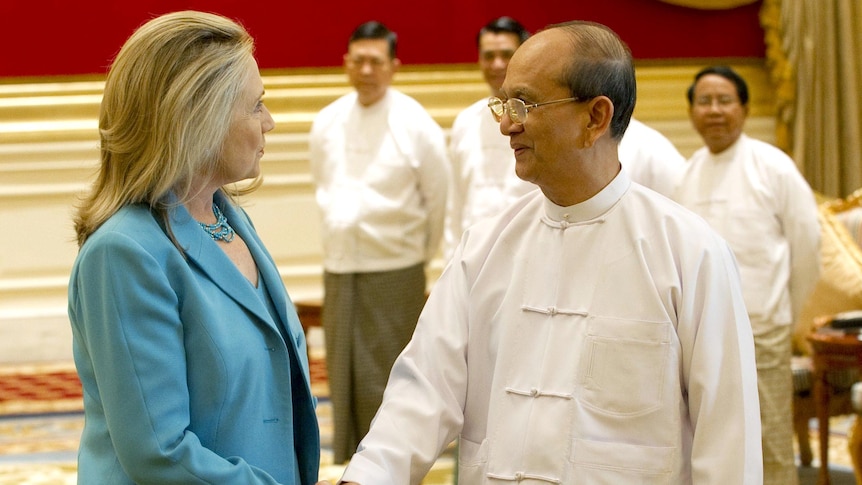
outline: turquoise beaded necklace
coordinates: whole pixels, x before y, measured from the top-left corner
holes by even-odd
[[[205,232],[207,232],[214,241],[218,241],[231,242],[235,236],[235,231],[228,223],[224,215],[216,203],[213,203],[212,208],[215,216],[217,220],[215,224],[207,224],[202,222],[198,222]]]

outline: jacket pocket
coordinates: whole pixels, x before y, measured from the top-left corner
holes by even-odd
[[[649,322],[597,317],[591,317],[580,358],[578,400],[589,408],[609,415],[626,416],[644,415],[657,409],[661,406],[669,358],[669,343],[670,322]]]
[[[484,483],[487,461],[488,445],[486,439],[479,443],[465,439],[461,436],[459,443],[459,457],[458,462],[459,482],[467,484],[477,484]]]
[[[668,485],[674,472],[674,447],[656,447],[617,443],[575,439],[572,448],[573,477],[577,477],[577,484],[582,485],[612,485],[627,484],[650,485]]]

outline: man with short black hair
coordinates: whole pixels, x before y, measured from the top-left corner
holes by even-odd
[[[340,464],[349,458],[366,432],[379,405],[392,363],[410,338],[425,300],[426,284],[425,267],[436,254],[443,231],[448,179],[448,164],[443,130],[417,101],[389,87],[401,61],[396,57],[397,35],[382,24],[374,21],[361,24],[350,37],[343,64],[354,91],[327,105],[315,118],[309,139],[311,168],[316,186],[316,200],[320,208],[324,257],[324,298],[322,312],[330,390],[334,418],[333,461]]]
[[[743,128],[749,111],[747,82],[729,66],[710,66],[698,72],[686,94],[692,123],[706,145],[693,154],[682,177],[675,197],[679,202],[700,215],[727,240],[738,262],[746,307],[751,322],[755,345],[763,443],[764,483],[770,485],[794,485],[798,479],[793,446],[791,353],[794,324],[818,279],[820,230],[814,194],[790,157],[776,147],[744,135]]]
[[[523,195],[536,189],[535,185],[520,180],[514,173],[515,160],[507,138],[500,133],[499,124],[489,115],[486,98],[482,98],[460,112],[454,121],[450,134],[449,150],[452,178],[444,239],[444,257],[449,260],[464,231],[476,222],[496,214]],[[482,27],[476,37],[478,52],[478,64],[492,96],[499,96],[509,61],[515,51],[529,36],[529,32],[515,19],[504,16],[492,20]]]

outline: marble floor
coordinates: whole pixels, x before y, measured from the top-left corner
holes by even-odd
[[[76,483],[76,454],[83,423],[80,398],[68,389],[64,379],[53,379],[59,383],[47,391],[41,388],[40,393],[51,392],[59,394],[49,399],[40,399],[36,393],[26,400],[3,399],[13,394],[3,384],[14,380],[13,375],[54,373],[55,377],[75,371],[71,363],[55,363],[36,366],[0,366],[0,485],[63,485]],[[318,414],[320,424],[322,450],[320,478],[336,482],[344,467],[332,464],[331,443],[332,430],[331,409],[325,377],[320,378],[320,373],[325,373],[325,360],[322,351],[322,335],[313,332],[309,337],[313,381],[312,390],[319,399]],[[833,472],[833,485],[853,483],[851,465],[845,438],[856,417],[835,417],[830,423],[830,468]],[[422,485],[449,485],[453,483],[453,459],[451,451],[440,458]],[[812,483],[818,467],[818,441],[816,435],[816,421],[812,420],[810,441],[815,458],[812,469],[800,469],[801,485]],[[27,386],[40,387],[35,383],[20,379],[14,383],[16,392],[26,394],[30,392]]]

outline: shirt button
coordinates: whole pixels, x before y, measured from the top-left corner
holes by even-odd
[[[532,388],[530,392],[530,394],[533,398],[534,397],[538,396],[539,392],[536,388]]]

